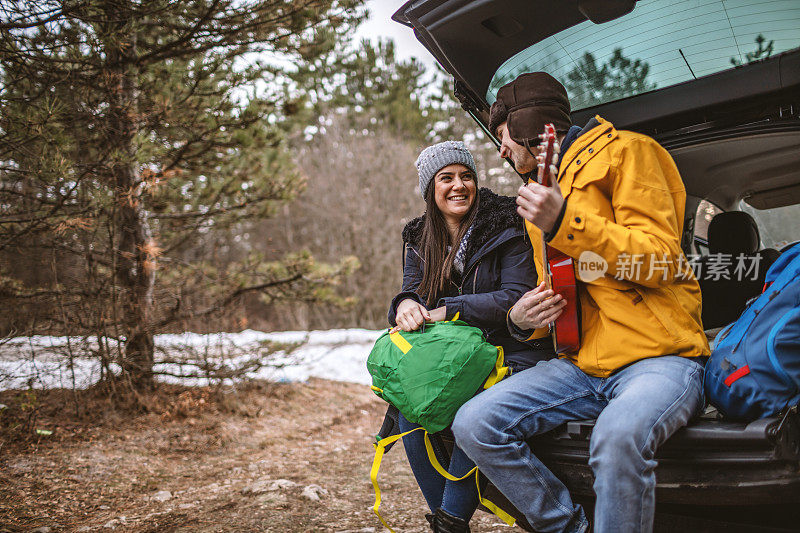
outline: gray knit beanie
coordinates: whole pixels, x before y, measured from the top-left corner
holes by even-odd
[[[438,171],[447,166],[453,164],[461,164],[467,167],[477,176],[477,173],[473,157],[463,142],[459,141],[445,141],[425,148],[420,154],[415,164],[418,170],[420,194],[424,199],[427,188]]]

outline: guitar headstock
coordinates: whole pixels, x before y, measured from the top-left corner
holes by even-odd
[[[542,140],[540,144],[541,154],[544,154],[543,165],[539,165],[538,175],[539,181],[542,185],[549,186],[549,173],[543,171],[549,168],[552,163],[555,149],[556,133],[553,123],[545,125],[543,134],[539,135]]]

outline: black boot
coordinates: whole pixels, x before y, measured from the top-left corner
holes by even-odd
[[[430,526],[431,530],[434,530],[434,516],[436,515],[428,513],[430,514],[425,514],[425,517],[428,522]]]
[[[470,533],[470,529],[467,521],[451,515],[439,507],[435,513],[433,524],[433,531],[436,533]]]

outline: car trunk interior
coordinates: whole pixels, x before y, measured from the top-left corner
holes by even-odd
[[[800,129],[793,131],[773,131],[769,129],[755,130],[738,131],[738,136],[726,136],[722,134],[708,140],[701,140],[694,144],[688,143],[669,150],[679,169],[689,195],[706,199],[726,210],[734,209],[740,199],[744,198],[753,206],[760,209],[771,208],[800,203]]]

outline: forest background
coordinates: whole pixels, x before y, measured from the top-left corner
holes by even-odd
[[[400,59],[391,40],[357,40],[354,33],[367,16],[364,0],[44,0],[36,3],[0,0],[0,340],[41,335],[71,336],[61,352],[66,371],[74,368],[76,357],[99,361],[102,383],[140,391],[153,386],[157,334],[188,331],[200,333],[385,327],[387,305],[401,284],[402,226],[424,210],[413,162],[422,147],[446,139],[464,140],[476,156],[480,185],[513,196],[520,180],[452,96],[451,79],[415,59]],[[568,91],[589,106],[595,98],[619,98],[654,87],[647,80],[648,64],[617,51],[603,63],[586,53],[565,80]],[[216,361],[177,361],[218,377],[234,378],[264,363],[262,353],[233,366]],[[753,60],[768,56],[772,46],[761,43]]]
[[[384,326],[387,305],[401,281],[401,231],[404,224],[424,211],[413,162],[423,146],[445,139],[464,139],[477,154],[481,184],[506,193],[516,185],[498,167],[497,153],[460,111],[441,72],[428,72],[419,60],[398,60],[392,41],[357,41],[353,35],[367,13],[361,0],[232,1],[196,0],[134,2],[69,0],[65,2],[1,2],[0,43],[0,336],[69,335],[83,340],[81,353],[65,353],[67,361],[87,355],[101,360],[105,380],[121,380],[137,390],[153,385],[154,334],[185,331],[296,330]]]

